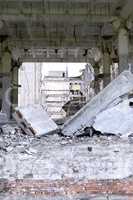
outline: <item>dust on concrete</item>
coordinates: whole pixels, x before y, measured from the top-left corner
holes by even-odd
[[[25,135],[16,127],[9,125],[7,125],[2,128],[4,133],[1,132],[0,137],[0,178],[9,180],[22,179],[46,180],[50,180],[73,179],[79,181],[91,180],[95,179],[99,180],[104,179],[121,179],[126,178],[133,175],[133,139],[129,138],[125,140],[116,136],[105,136],[83,137],[79,138],[61,137],[59,135],[55,134],[39,138],[34,137]]]

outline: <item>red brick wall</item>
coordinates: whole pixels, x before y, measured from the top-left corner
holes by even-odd
[[[24,193],[22,194],[27,194],[40,195],[49,196],[66,195],[89,194],[108,194],[127,195],[133,195],[133,180],[129,179],[130,180],[126,179],[127,180],[122,180],[96,181],[97,180],[92,181],[80,182],[76,182],[72,180],[68,180],[56,181],[51,182],[43,180],[19,180],[8,182],[6,185],[10,193],[17,194]]]

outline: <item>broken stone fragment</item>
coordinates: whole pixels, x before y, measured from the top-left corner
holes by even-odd
[[[93,126],[95,129],[100,131],[100,132],[108,134],[111,133],[116,135],[127,136],[133,133],[133,109],[129,104],[133,99],[127,99],[125,100],[124,100],[117,105],[116,105],[111,108],[105,110],[99,114],[97,116],[93,125]]]
[[[129,104],[129,106],[133,108],[133,101],[130,101]]]
[[[92,151],[92,147],[88,147],[88,151],[91,152]]]
[[[22,129],[26,134],[31,135],[40,136],[48,134],[58,129],[58,128],[54,121],[49,117],[47,113],[41,105],[29,105],[29,106],[17,108],[16,109],[15,114],[14,112],[13,116],[17,123]]]
[[[27,174],[26,174],[22,177],[25,179],[29,179],[33,178],[33,174],[31,173]]]

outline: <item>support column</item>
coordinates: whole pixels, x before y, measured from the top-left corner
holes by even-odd
[[[18,106],[18,86],[19,88],[18,81],[18,73],[19,67],[17,63],[15,61],[13,68],[12,67],[11,78],[12,86],[11,99],[13,106],[16,107]]]
[[[124,28],[122,28],[119,30],[118,37],[118,44],[119,60],[119,73],[124,72],[122,71],[127,70],[129,69],[128,62],[129,46],[129,37],[128,30]]]
[[[2,76],[3,78],[2,74],[3,76],[3,72],[1,60],[1,51],[0,53],[0,112],[2,109],[2,91],[3,81]],[[1,49],[0,48],[0,50],[1,50]]]
[[[106,50],[103,54],[103,72],[104,76],[103,81],[103,87],[105,88],[111,81],[111,67],[110,69],[111,65],[111,59],[110,55]]]
[[[6,113],[9,120],[11,116],[11,98],[10,94],[11,86],[11,71],[10,73],[11,69],[11,54],[7,48],[6,48],[2,54],[1,62],[2,70],[2,112]]]
[[[9,120],[11,116],[11,104],[10,106],[11,100],[9,95],[10,95],[11,78],[10,75],[6,74],[8,75],[4,75],[2,79],[2,112],[6,113]]]
[[[97,66],[95,67],[94,68],[95,79],[94,86],[95,94],[98,94],[100,91],[100,86],[98,78],[99,72],[99,66]]]

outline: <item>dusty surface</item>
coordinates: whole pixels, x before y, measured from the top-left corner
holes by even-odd
[[[99,180],[104,179],[119,179],[126,178],[133,175],[133,140],[132,138],[124,140],[114,136],[110,137],[103,136],[99,137],[95,136],[92,138],[85,137],[83,138],[63,138],[56,135],[51,135],[47,137],[37,138],[33,138],[28,136],[24,136],[18,132],[15,134],[13,133],[1,135],[0,140],[0,178],[4,178],[9,180],[22,179],[26,179],[31,178],[35,180],[52,180],[73,179],[78,181],[83,180],[91,180],[95,179]]]

